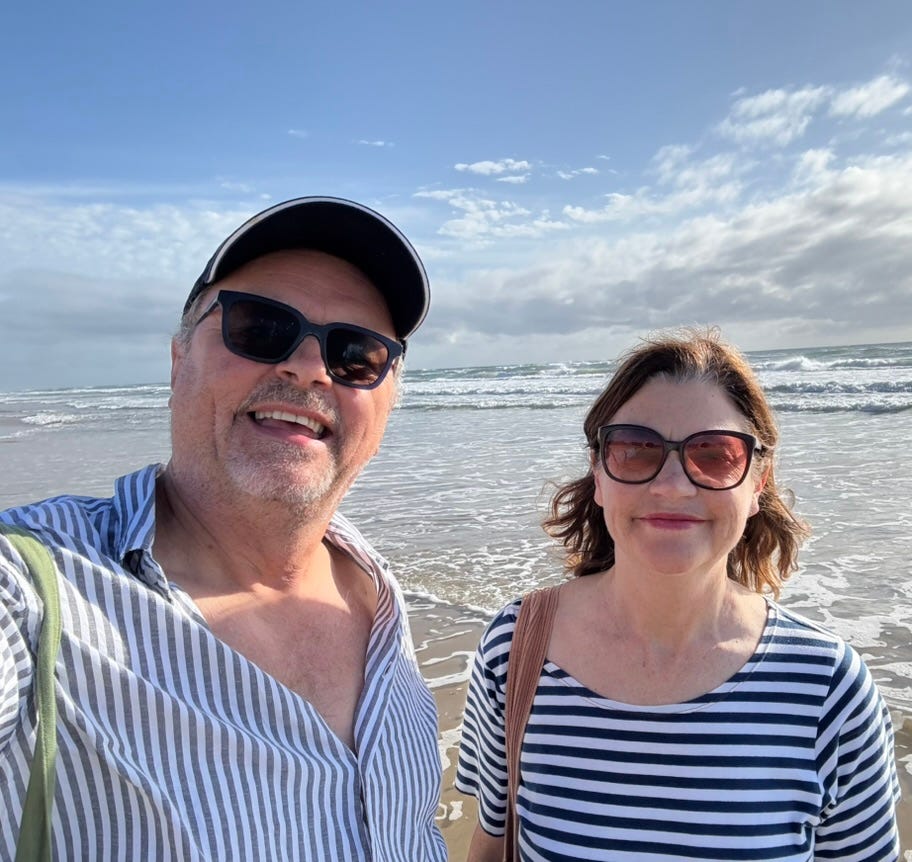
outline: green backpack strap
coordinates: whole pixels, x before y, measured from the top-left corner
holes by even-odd
[[[16,862],[41,862],[52,858],[51,820],[55,787],[55,762],[57,750],[56,727],[55,667],[61,637],[61,626],[57,569],[47,548],[29,531],[0,523],[0,532],[6,536],[25,561],[44,607],[43,621],[39,635],[34,687],[38,720],[36,741],[17,845]]]

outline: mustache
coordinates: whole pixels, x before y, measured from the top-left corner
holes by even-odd
[[[339,416],[335,406],[323,394],[311,389],[302,390],[292,385],[276,380],[263,383],[250,393],[238,410],[239,413],[247,413],[252,411],[255,405],[264,401],[277,401],[306,410],[311,410],[319,413],[331,421],[333,426],[337,427],[339,423]]]

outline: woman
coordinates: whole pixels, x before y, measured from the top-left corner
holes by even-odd
[[[841,639],[775,604],[783,581],[791,574],[806,527],[793,516],[776,487],[773,462],[778,435],[771,409],[744,358],[712,334],[688,333],[649,340],[629,353],[584,420],[591,458],[587,475],[558,489],[545,528],[566,546],[571,579],[559,586],[557,610],[521,748],[517,810],[522,860],[896,860],[899,853],[894,808],[898,792],[889,715],[865,665]],[[498,862],[503,858],[506,787],[504,704],[511,640],[521,602],[500,610],[481,639],[470,686],[456,786],[479,799],[479,820],[469,853],[470,862]]]

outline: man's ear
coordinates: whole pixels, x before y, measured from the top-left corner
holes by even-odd
[[[174,387],[178,370],[184,354],[185,345],[176,336],[171,339],[171,364],[170,383],[172,390]]]

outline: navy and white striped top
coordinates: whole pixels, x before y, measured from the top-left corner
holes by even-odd
[[[368,646],[364,687],[355,718],[356,755],[336,737],[314,707],[215,637],[189,596],[169,582],[153,558],[155,465],[118,480],[113,499],[62,497],[1,513],[2,520],[35,530],[51,549],[61,574],[63,637],[57,665],[58,755],[53,837],[59,860],[306,860],[396,862],[444,862],[446,848],[435,823],[441,776],[435,703],[419,673],[398,587],[382,561],[353,527],[337,515],[327,538],[354,558],[370,575],[378,589],[378,606]],[[0,859],[12,859],[35,735],[35,717],[32,697],[33,659],[41,608],[18,554],[0,536],[0,812]]]
[[[630,860],[803,860],[897,860],[899,851],[894,806],[899,794],[890,717],[868,671],[856,653],[839,638],[770,602],[767,625],[756,652],[738,673],[715,690],[686,703],[657,706],[633,706],[600,697],[546,659],[522,745],[517,809],[520,822],[520,845],[523,860]],[[503,835],[506,792],[503,719],[508,658],[519,602],[513,602],[494,617],[479,646],[471,680],[456,782],[457,788],[478,798],[480,824],[488,834]]]

